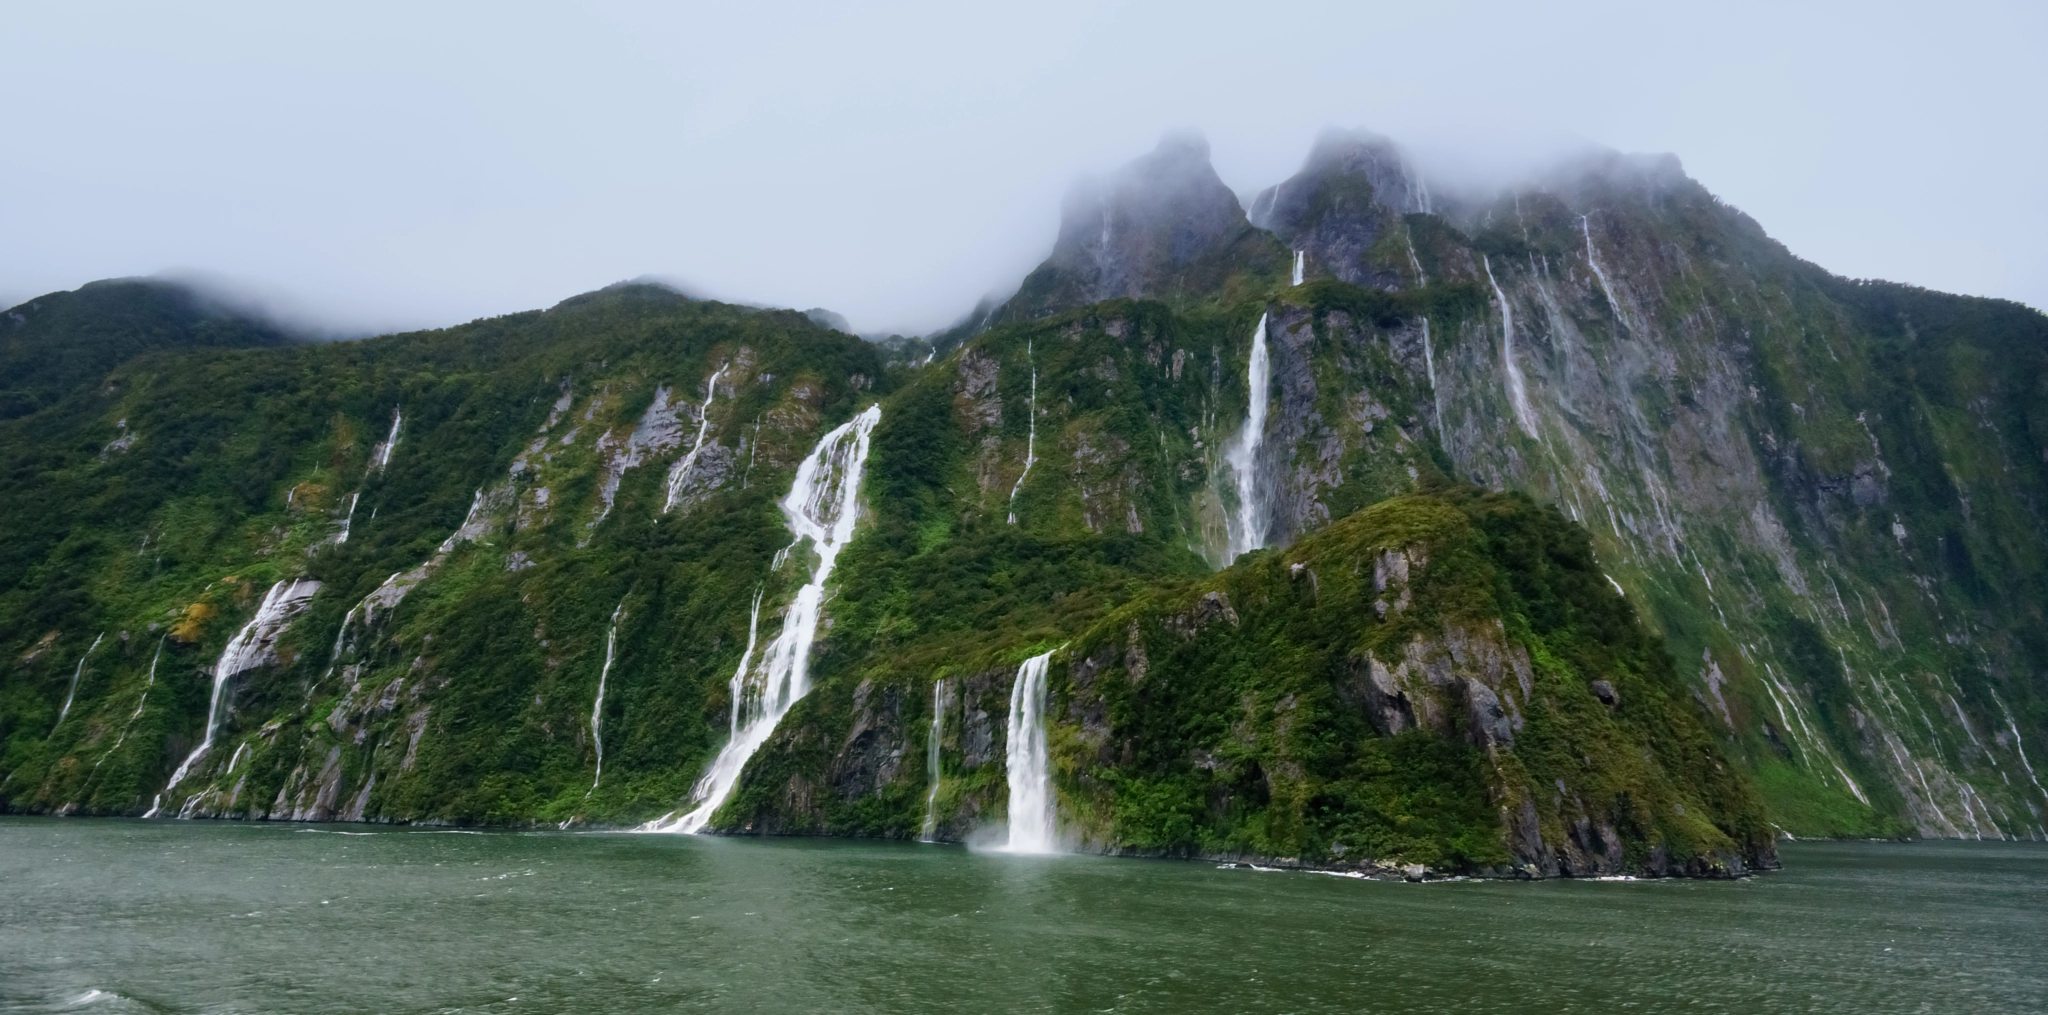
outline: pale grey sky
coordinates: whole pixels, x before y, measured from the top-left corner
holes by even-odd
[[[1224,180],[1244,194],[1290,175],[1324,125],[1362,126],[1395,136],[1441,166],[1497,174],[1576,138],[1628,151],[1677,153],[1690,173],[1800,254],[1837,272],[2048,305],[2048,120],[2048,6],[2037,2],[1861,3],[1084,3],[1047,0],[1019,5],[774,3],[394,4],[8,4],[0,8],[0,305],[107,276],[193,270],[237,281],[281,307],[351,330],[438,325],[533,307],[625,278],[657,274],[718,298],[842,311],[861,330],[929,330],[965,313],[982,293],[1011,286],[1051,248],[1062,193],[1077,175],[1110,170],[1177,126],[1206,132]]]

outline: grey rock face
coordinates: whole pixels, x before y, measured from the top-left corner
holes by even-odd
[[[1235,196],[1210,166],[1208,144],[1197,135],[1166,136],[1155,150],[1107,178],[1075,186],[1064,203],[1060,233],[1050,258],[1028,278],[1006,312],[1013,318],[1031,319],[1070,308],[1118,298],[1168,298],[1212,292],[1247,249],[1261,253],[1278,268],[1278,255],[1267,236],[1250,226]]]
[[[1401,270],[1400,260],[1376,267],[1368,256],[1382,239],[1391,236],[1404,245],[1402,214],[1431,211],[1432,203],[1426,185],[1391,140],[1365,131],[1332,131],[1322,134],[1298,175],[1261,193],[1252,201],[1251,220],[1305,255],[1305,274],[1333,276],[1348,283],[1375,288],[1396,288],[1417,281]]]

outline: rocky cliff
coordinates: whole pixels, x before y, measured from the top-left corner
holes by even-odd
[[[762,653],[803,644],[802,692],[744,766],[711,824],[725,831],[987,838],[1006,818],[1008,720],[1019,663],[1048,649],[1046,727],[1062,831],[1081,848],[1521,874],[1724,873],[1770,864],[1770,825],[1801,834],[2039,835],[2047,802],[2027,751],[2044,727],[2041,516],[2048,480],[2048,320],[2023,307],[1835,278],[1793,257],[1666,160],[1594,156],[1526,187],[1483,196],[1432,188],[1384,138],[1333,133],[1247,216],[1186,138],[1070,200],[1056,250],[1013,300],[938,343],[941,357],[896,355],[793,312],[745,310],[629,285],[462,328],[319,346],[168,351],[123,360],[0,426],[1,803],[15,810],[261,818],[627,824],[672,814],[701,797],[700,777],[757,696]],[[820,439],[877,404],[855,526],[806,638],[785,641],[810,553],[785,503]]]

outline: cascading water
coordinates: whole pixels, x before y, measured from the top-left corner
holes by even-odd
[[[81,679],[83,667],[86,661],[105,637],[102,631],[79,660],[66,698],[61,709],[57,724],[61,724],[73,703],[76,691]],[[53,723],[53,732],[56,727]]]
[[[292,579],[276,583],[265,596],[256,614],[229,642],[216,662],[207,723],[202,741],[177,768],[162,792],[158,793],[145,817],[155,817],[160,811],[164,795],[176,788],[211,748],[220,727],[224,691],[230,678],[270,660],[274,641],[291,617],[304,608],[321,586],[320,582],[308,579]]]
[[[1530,404],[1523,375],[1514,357],[1514,330],[1512,310],[1502,289],[1495,280],[1490,268],[1490,261],[1483,255],[1482,260],[1487,276],[1499,303],[1503,318],[1503,339],[1502,350],[1503,364],[1512,409],[1519,427],[1531,438],[1539,438],[1535,414]]]
[[[1032,466],[1035,462],[1036,382],[1035,361],[1031,342],[1027,341],[1027,361],[1031,363],[1030,376],[1030,396],[1028,410],[1027,453],[1023,470],[1020,474],[1009,497],[1008,524],[1017,524],[1014,502]]]
[[[1007,780],[1009,785],[1007,853],[1049,853],[1057,851],[1055,803],[1051,789],[1049,751],[1043,718],[1046,676],[1054,650],[1028,659],[1020,667],[1011,693],[1006,741]]]
[[[706,398],[700,410],[700,422],[695,441],[691,449],[673,468],[669,474],[664,512],[673,511],[681,492],[683,483],[690,473],[704,448],[710,424],[709,411],[715,398],[717,385],[730,364],[721,365],[708,381]]]
[[[1305,261],[1305,251],[1296,251],[1292,274],[1292,286],[1300,286],[1304,283]]]
[[[1237,556],[1265,546],[1266,526],[1264,495],[1257,485],[1257,458],[1263,439],[1270,398],[1270,367],[1267,344],[1267,315],[1263,313],[1255,330],[1248,366],[1248,407],[1243,429],[1227,450],[1226,458],[1232,470],[1236,485],[1238,508],[1229,532],[1229,558],[1234,560]]]
[[[780,505],[795,539],[779,558],[809,538],[817,559],[809,582],[800,588],[785,615],[782,631],[766,647],[759,670],[750,667],[755,629],[759,615],[758,596],[750,624],[749,645],[733,678],[732,735],[700,779],[693,794],[698,806],[684,815],[666,817],[642,827],[646,830],[692,834],[701,831],[729,796],[745,766],[794,703],[809,693],[808,656],[816,635],[826,585],[839,554],[853,537],[859,504],[859,488],[873,430],[882,413],[877,404],[827,434],[799,467],[791,489]]]
[[[374,449],[373,471],[380,472],[388,466],[392,454],[399,439],[402,416],[401,408],[395,407],[393,418],[386,440]]]
[[[596,757],[596,767],[592,785],[586,796],[595,790],[601,780],[603,759],[602,712],[606,686],[609,672],[613,665],[615,658],[617,628],[623,612],[623,600],[612,614],[607,634],[605,659],[601,669],[599,682],[594,700],[590,723]]]
[[[927,748],[928,791],[926,807],[919,839],[928,842],[933,841],[936,830],[936,800],[941,778],[941,761],[940,757],[944,715],[949,703],[948,684],[944,679],[934,682],[933,695],[933,715],[929,730]]]
[[[1622,320],[1622,310],[1614,294],[1613,287],[1597,260],[1593,243],[1590,233],[1589,216],[1581,215],[1582,233],[1585,239],[1587,261],[1598,282],[1605,297],[1618,321]]]
[[[160,637],[159,643],[152,658],[143,692],[134,711],[123,727],[114,744],[96,761],[92,771],[87,774],[86,785],[90,784],[92,778],[103,764],[116,753],[125,741],[125,736],[131,729],[133,724],[143,713],[149,694],[152,689],[166,635]],[[81,788],[81,796],[85,791]]]
[[[1422,334],[1425,358],[1426,374],[1431,390],[1434,414],[1440,439],[1442,439],[1443,429],[1441,411],[1441,400],[1438,390],[1433,361],[1433,353],[1429,319],[1424,316],[1421,320]]]

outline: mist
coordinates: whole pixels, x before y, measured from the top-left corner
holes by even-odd
[[[116,3],[14,8],[0,88],[10,141],[0,148],[0,305],[114,275],[198,274],[304,329],[337,336],[441,325],[537,307],[626,278],[656,277],[708,298],[841,312],[861,332],[925,333],[966,315],[983,295],[1008,290],[1051,250],[1068,187],[1147,153],[1168,130],[1199,130],[1225,183],[1244,196],[1293,174],[1323,127],[1361,127],[1394,137],[1435,178],[1471,187],[1497,185],[1587,146],[1678,154],[1689,173],[1801,255],[1836,272],[2048,305],[2048,191],[2037,180],[2048,146],[2036,107],[2048,88],[2048,10],[2022,3],[1645,6],[1632,4],[1050,4],[973,12],[939,4],[698,6],[602,3],[574,7],[354,5],[339,13],[218,2],[193,10]]]

